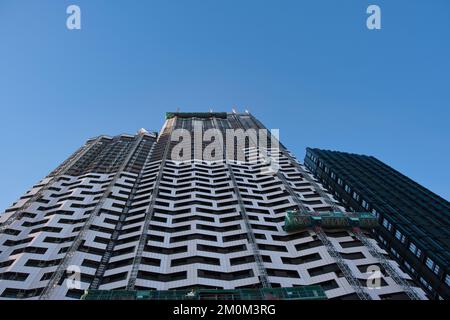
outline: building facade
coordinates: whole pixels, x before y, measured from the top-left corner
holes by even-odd
[[[360,155],[341,152],[307,148],[304,164],[340,202],[343,206],[352,211],[370,211],[378,217],[381,227],[376,230],[376,236],[381,244],[399,264],[427,293],[431,299],[450,299],[450,272],[449,268],[450,246],[450,209],[449,202],[442,198],[375,158],[370,156]]]
[[[232,151],[219,139],[214,139],[221,147],[222,159],[212,161],[197,157],[210,143],[193,139],[182,153],[191,153],[192,158],[181,161],[173,156],[180,140],[173,138],[176,132],[197,134],[196,129],[206,130],[211,129],[223,134],[228,130],[266,129],[253,115],[246,113],[169,113],[159,135],[140,130],[136,135],[102,136],[90,140],[59,167],[35,186],[0,216],[0,299],[77,299],[87,290],[142,290],[270,288],[320,285],[329,299],[425,299],[425,293],[413,284],[410,277],[398,267],[366,232],[345,228],[328,229],[310,228],[288,232],[283,229],[287,211],[316,213],[346,211],[289,152],[283,145],[274,144],[271,138],[263,154],[249,142],[254,136],[247,136],[243,147],[234,139]],[[373,267],[378,268],[377,285],[372,286]],[[235,158],[241,148],[245,154],[245,162]],[[276,160],[276,171],[267,156]]]

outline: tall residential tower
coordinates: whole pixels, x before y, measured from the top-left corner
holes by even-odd
[[[211,113],[169,113],[159,135],[140,130],[137,135],[103,136],[92,139],[0,216],[0,298],[56,299],[79,298],[85,289],[118,290],[142,290],[272,288],[320,285],[328,298],[352,299],[425,299],[425,295],[374,240],[363,226],[369,215],[348,214],[302,165],[269,133],[270,141],[264,149],[254,139],[261,141],[265,127],[249,113]],[[243,146],[237,138],[227,145],[227,139],[203,139],[199,131],[205,133],[209,128],[226,136],[230,130],[240,129],[246,133]],[[202,154],[213,141],[220,147],[213,154],[221,159],[203,159]],[[183,140],[189,147],[179,152],[180,136],[189,132],[193,140]],[[286,216],[294,217],[296,222],[309,220],[310,224],[285,225]],[[245,155],[244,159],[235,158],[242,150]],[[250,133],[249,129],[256,129],[256,136]]]

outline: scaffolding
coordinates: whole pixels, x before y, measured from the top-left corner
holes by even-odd
[[[99,143],[103,136],[98,136],[95,140],[91,140],[91,143],[85,145],[78,150],[65,162],[58,168],[56,173],[52,176],[49,176],[43,187],[42,187],[32,196],[15,212],[5,221],[2,223],[0,223],[0,234],[5,233],[6,231],[12,223],[20,219],[29,207],[35,202],[42,198],[44,194],[54,183],[58,182],[60,178],[66,174],[77,162],[95,146]]]
[[[87,290],[81,298],[83,300],[223,300],[227,301],[240,300],[326,300],[327,296],[320,285],[304,286],[288,288],[271,288],[249,289],[244,289],[218,290],[214,289],[170,290],[163,291],[149,290],[144,291],[134,290]]]
[[[166,115],[166,120],[171,119],[175,117],[180,118],[199,118],[206,119],[215,118],[226,119],[227,117],[227,113],[225,112],[167,112]]]
[[[360,299],[365,300],[371,300],[371,298],[364,287],[352,272],[346,262],[327,237],[319,225],[316,229],[317,235],[327,249],[331,257],[335,259],[338,266],[348,282]],[[295,187],[286,179],[284,171],[280,170],[276,170],[275,175],[282,181],[285,188],[294,200],[298,207],[298,211],[291,211],[301,213],[297,216],[293,215],[292,217],[298,217],[300,222],[303,217],[307,225],[307,216],[311,213],[308,208],[293,188]],[[332,209],[337,213],[340,209],[327,195],[314,180],[309,177],[307,172],[305,172],[292,156],[284,151],[282,146],[280,150],[295,166],[300,172],[305,180],[312,184],[313,187],[316,191]],[[344,220],[331,216],[324,219],[324,225],[336,223]],[[261,128],[265,128],[258,120],[252,117],[255,122]],[[244,127],[238,117],[234,116],[237,122],[244,130]],[[312,227],[312,217],[310,220]],[[295,223],[290,224],[295,226]]]
[[[258,272],[258,278],[263,288],[270,289],[271,285],[267,271],[264,265],[264,262],[261,254],[259,250],[258,244],[255,236],[244,204],[243,199],[240,193],[239,186],[235,177],[233,169],[231,164],[227,160],[226,165],[228,169],[234,192],[238,202],[240,215],[241,215],[245,224],[246,231],[247,235],[247,239],[251,247],[257,268]],[[221,127],[217,123],[217,118],[213,118],[214,127],[217,129]],[[242,129],[243,127],[238,118],[234,114],[233,116]]]
[[[284,227],[285,231],[290,232],[306,228],[317,227],[321,227],[325,229],[330,228],[351,228],[372,229],[379,226],[377,218],[370,213],[366,212],[354,212],[350,213],[334,212],[316,212],[294,211],[287,211],[285,219],[285,225]]]
[[[133,290],[135,286],[138,277],[139,269],[142,259],[143,253],[148,240],[148,232],[150,227],[150,223],[153,217],[155,201],[159,193],[159,187],[162,177],[164,173],[165,164],[168,156],[170,141],[166,143],[163,156],[160,165],[159,170],[154,183],[150,201],[149,205],[147,206],[144,221],[142,232],[139,238],[138,248],[137,249],[136,254],[133,259],[132,266],[130,274],[126,288],[128,290]],[[163,130],[158,138],[158,143],[162,139],[169,137],[169,140],[173,131],[176,119],[170,124],[169,133],[165,134]]]
[[[47,284],[44,288],[39,297],[40,300],[47,300],[51,298],[55,290],[60,286],[60,282],[63,281],[68,267],[73,258],[85,239],[84,238],[95,219],[99,214],[106,200],[110,195],[116,183],[121,177],[126,166],[135,153],[143,138],[143,134],[140,134],[133,144],[132,149],[122,162],[120,167],[114,175],[114,176],[94,208],[91,212],[84,225],[81,229],[69,248],[66,254],[62,259],[56,270],[52,275]]]

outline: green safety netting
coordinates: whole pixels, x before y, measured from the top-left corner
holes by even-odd
[[[328,298],[320,285],[304,286],[289,288],[272,288],[250,289],[220,290],[209,289],[185,290],[170,290],[162,291],[150,290],[146,291],[110,290],[87,290],[82,297],[83,300],[324,300]]]
[[[227,117],[227,113],[225,112],[191,112],[193,113],[185,112],[167,112],[166,115],[166,119],[170,119],[174,117],[183,118],[206,118],[206,119],[215,117],[216,118],[226,119]]]
[[[353,212],[349,213],[335,212],[311,212],[287,211],[285,219],[285,224],[284,229],[288,232],[300,229],[317,226],[329,229],[332,228],[350,228],[357,227],[365,229],[370,229],[378,227],[378,219],[370,213],[366,212]]]

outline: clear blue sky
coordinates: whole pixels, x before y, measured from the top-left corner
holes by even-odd
[[[306,146],[325,148],[373,155],[444,197],[450,198],[449,142],[450,132],[450,0],[407,0],[385,1],[344,0],[340,1],[186,0],[156,1],[126,0],[42,0],[38,1],[0,0],[0,150],[0,208],[4,209],[81,145],[87,138],[103,134],[133,133],[141,127],[159,130],[163,124],[164,112],[180,107],[182,111],[230,110],[235,104],[241,112],[247,108],[271,128],[279,128],[282,141],[302,160]],[[365,27],[366,9],[369,4],[378,4],[382,10],[382,31],[370,31]],[[70,4],[80,5],[82,12],[82,31],[66,30],[66,7]]]

